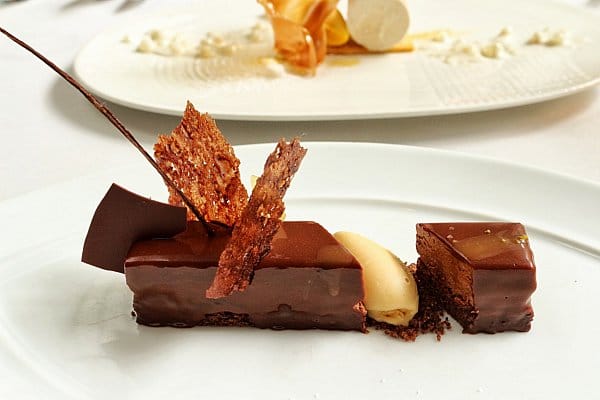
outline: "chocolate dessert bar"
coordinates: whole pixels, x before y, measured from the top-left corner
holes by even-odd
[[[417,225],[417,250],[420,256],[417,267],[421,274],[435,290],[446,311],[461,324],[465,333],[516,331],[530,331],[533,314],[530,298],[536,287],[535,264],[524,226],[518,223],[503,223],[479,222],[475,223],[433,223]]]
[[[132,246],[125,262],[126,281],[134,295],[133,305],[138,323],[147,325],[187,327],[199,325],[246,326],[277,329],[308,329],[313,328],[364,331],[366,311],[362,304],[364,293],[361,267],[352,255],[343,247],[321,226],[314,222],[284,222],[273,238],[271,250],[255,269],[252,283],[242,292],[235,292],[220,299],[207,299],[204,294],[214,278],[219,258],[231,236],[227,233],[208,234],[199,222],[188,222],[188,230],[169,239],[142,240]]]
[[[189,102],[181,122],[169,136],[161,136],[155,148],[156,161],[106,106],[72,77],[26,43],[0,27],[0,32],[41,60],[74,87],[132,143],[162,178],[168,188],[170,205],[143,198],[113,184],[96,210],[84,244],[82,261],[101,268],[125,274],[127,283],[134,293],[134,310],[139,324],[188,327],[199,325],[251,326],[276,329],[334,329],[366,331],[365,286],[379,289],[377,280],[397,279],[390,292],[375,294],[374,316],[386,317],[376,325],[393,336],[413,340],[418,333],[435,332],[439,338],[450,325],[442,317],[441,303],[463,326],[465,332],[528,331],[533,315],[529,298],[536,286],[533,258],[523,225],[503,223],[418,224],[417,248],[421,257],[416,270],[388,256],[387,250],[365,245],[365,240],[352,240],[354,250],[365,255],[365,268],[374,265],[370,257],[375,253],[390,263],[366,273],[356,259],[321,226],[313,222],[282,222],[284,195],[306,152],[296,138],[289,142],[282,138],[267,159],[264,169],[249,198],[240,180],[238,159],[210,116],[197,112]],[[416,274],[412,292],[408,308],[403,304],[406,296],[396,293],[411,280],[410,274]],[[395,273],[388,268],[408,268]]]

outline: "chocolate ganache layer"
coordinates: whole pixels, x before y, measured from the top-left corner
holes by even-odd
[[[253,280],[246,290],[218,299],[207,299],[204,294],[213,280],[220,255],[231,236],[226,233],[208,234],[200,223],[188,222],[188,230],[169,239],[156,239],[139,241],[132,246],[125,262],[126,281],[134,294],[133,304],[138,323],[152,326],[241,325],[278,329],[312,329],[310,328],[365,331],[365,310],[362,304],[364,293],[361,267],[352,255],[321,226],[314,222],[284,222],[272,241],[271,250],[254,271]]]
[[[418,267],[436,289],[446,311],[462,325],[465,333],[516,331],[529,331],[533,317],[533,310],[531,306],[531,296],[536,288],[536,269],[525,229],[520,223],[434,223],[417,225],[417,250],[420,256],[418,263]]]

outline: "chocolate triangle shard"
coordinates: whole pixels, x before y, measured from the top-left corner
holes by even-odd
[[[183,193],[191,200],[206,222],[232,227],[239,218],[248,200],[248,195],[241,181],[239,171],[239,162],[232,147],[223,136],[213,119],[207,114],[200,114],[189,101],[181,121],[170,135],[160,135],[154,147],[155,157],[160,167]],[[180,194],[169,186],[169,203],[184,206]],[[197,218],[189,209],[187,218],[192,220]]]
[[[417,225],[417,250],[420,256],[417,268],[420,274],[436,292],[446,311],[462,325],[465,333],[516,331],[529,331],[533,317],[533,310],[531,306],[531,296],[536,288],[535,266],[527,235],[523,225],[517,223],[495,222],[433,223]]]
[[[297,138],[288,143],[282,138],[273,153],[267,159],[262,176],[257,181],[248,203],[233,230],[231,239],[219,259],[218,267],[215,278],[206,292],[206,297],[214,299],[226,296],[235,291],[244,291],[251,281],[254,269],[270,250],[271,240],[281,225],[281,220],[284,210],[283,198],[306,152]]]
[[[85,240],[82,256],[82,261],[100,268],[124,273],[124,263],[131,245],[137,241],[143,239],[172,237],[186,229],[185,208],[177,207],[151,200],[128,191],[113,183],[110,188],[96,209]]]

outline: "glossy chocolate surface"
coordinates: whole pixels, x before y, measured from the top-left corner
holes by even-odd
[[[364,330],[365,312],[361,302],[364,296],[361,266],[320,224],[312,222],[285,222],[274,237],[271,250],[255,270],[252,282],[245,291],[214,300],[206,299],[204,293],[214,278],[219,257],[229,238],[228,234],[207,235],[200,223],[191,222],[186,231],[170,239],[147,240],[134,243],[124,264],[127,282],[134,294],[134,308],[139,323],[150,325],[192,326],[197,325],[246,325],[267,328]]]
[[[417,225],[417,250],[425,267],[439,271],[434,273],[443,294],[448,304],[448,312],[461,323],[465,332],[472,333],[483,332],[494,333],[508,330],[529,331],[533,313],[531,305],[531,296],[536,288],[536,280],[534,259],[524,227],[518,223],[481,223],[437,223]]]
[[[96,209],[85,240],[82,256],[82,262],[105,269],[124,273],[124,262],[131,245],[138,240],[148,238],[161,238],[170,237],[185,230],[186,226],[186,208],[177,207],[151,200],[133,193],[113,183]]]
[[[424,224],[424,229],[429,231],[460,257],[471,264],[474,269],[487,269],[491,270],[500,269],[504,270],[508,268],[512,269],[527,270],[534,268],[533,255],[528,243],[528,238],[522,223],[487,222],[485,223],[446,223]]]

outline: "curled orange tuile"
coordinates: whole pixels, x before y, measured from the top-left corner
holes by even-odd
[[[317,67],[325,58],[327,51],[327,34],[325,24],[327,19],[336,9],[338,0],[316,0],[312,1],[298,0],[293,1],[287,0],[258,0],[265,10],[271,21],[275,38],[275,48],[279,55],[293,68],[306,75],[314,75]]]

